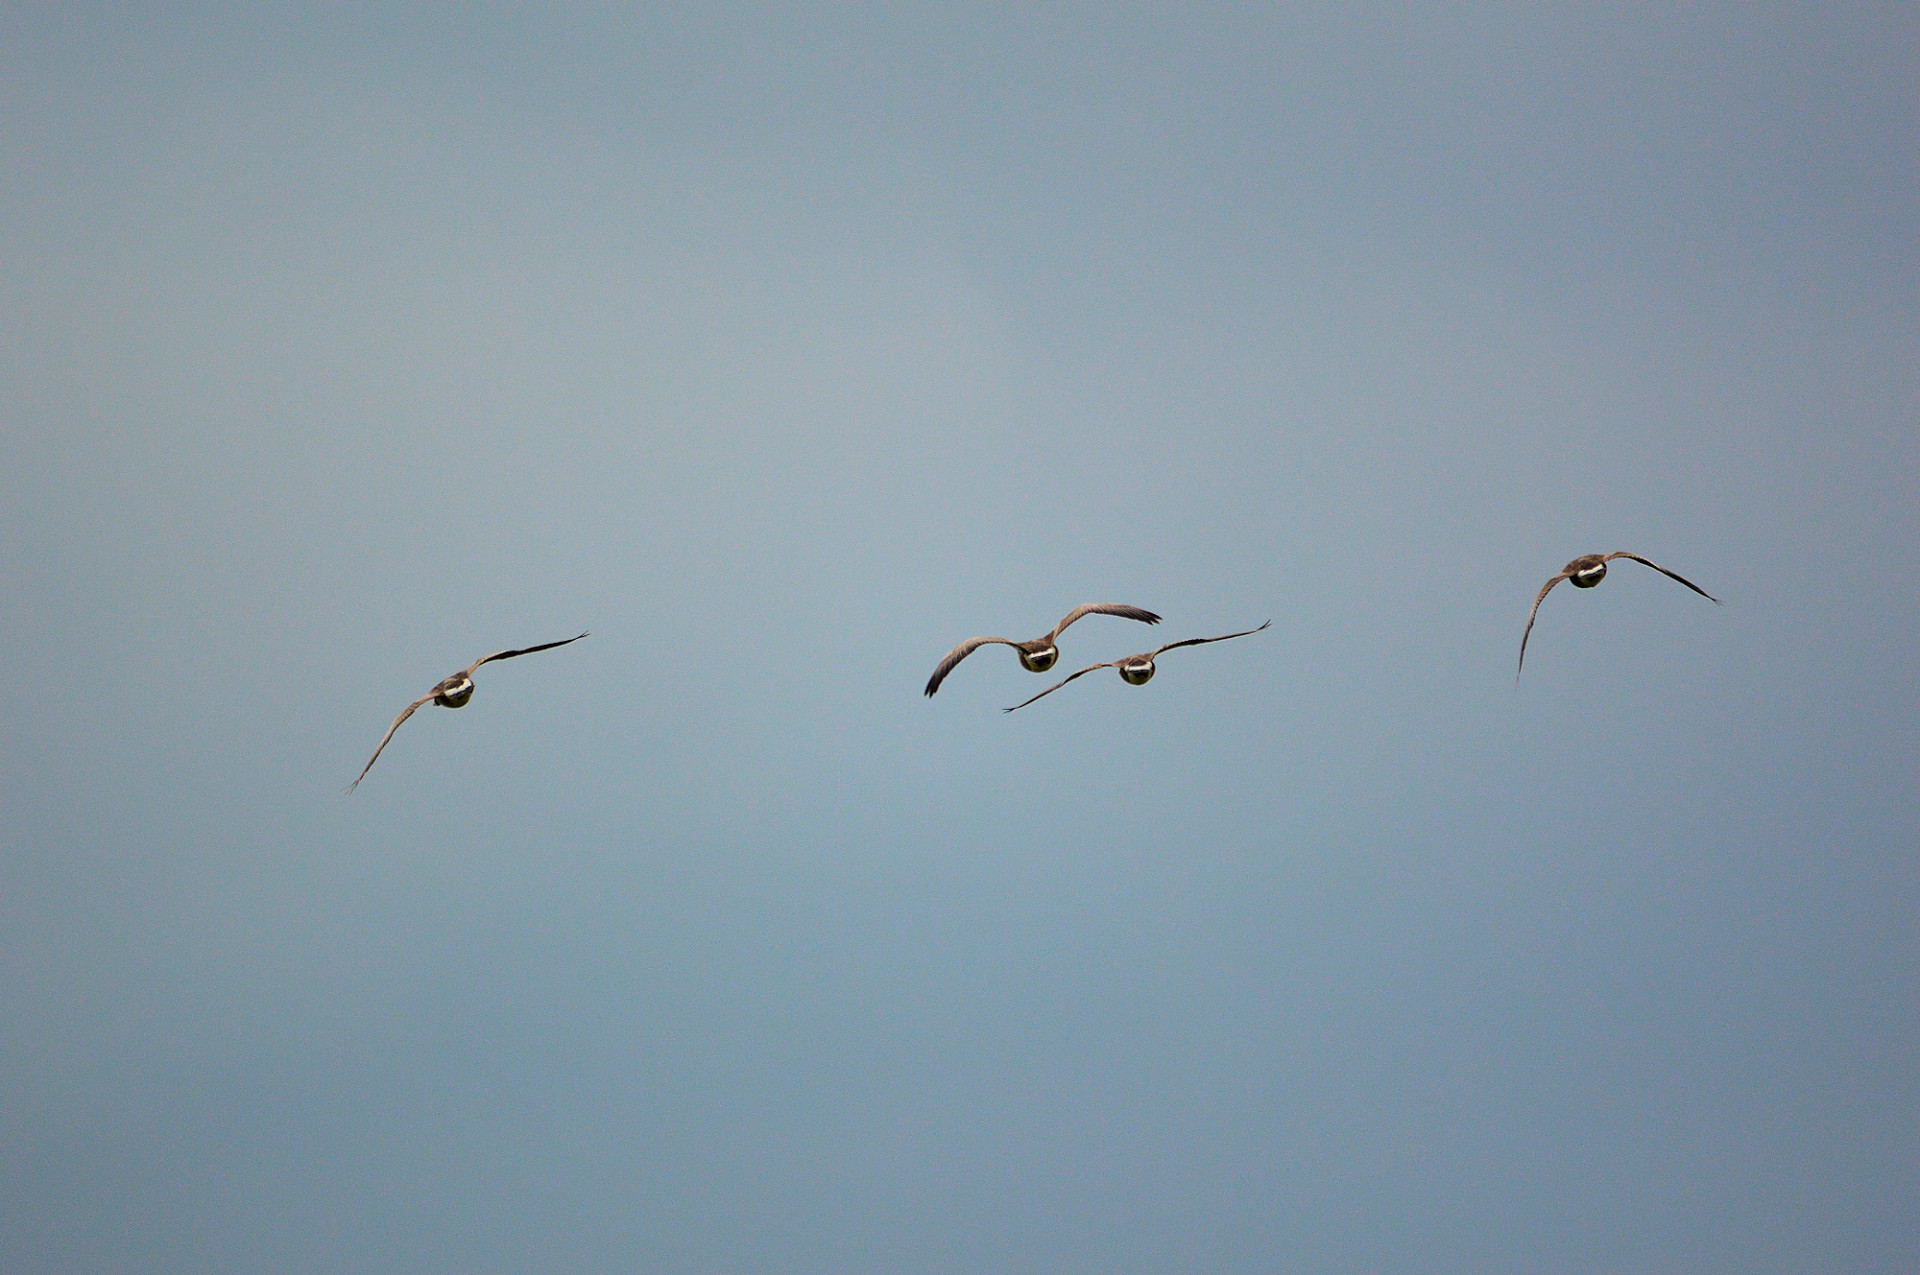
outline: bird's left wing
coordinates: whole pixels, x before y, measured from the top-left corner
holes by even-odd
[[[526,648],[498,652],[484,657],[468,667],[465,671],[469,676],[480,667],[488,663],[552,649],[569,644],[590,635],[587,631],[570,638]]]
[[[1606,555],[1606,559],[1626,558],[1640,563],[1656,570],[1720,606],[1720,600],[1683,577],[1639,555],[1625,551],[1617,551]]]
[[[1058,623],[1048,635],[1048,640],[1053,641],[1067,628],[1078,620],[1090,614],[1101,614],[1136,620],[1150,625],[1159,623],[1161,616],[1133,605],[1101,603],[1097,604],[1084,604],[1073,609]]]
[[[1150,653],[1155,657],[1171,649],[1228,640],[1262,631],[1271,626],[1271,619],[1254,629],[1220,636],[1189,639],[1167,644]]]

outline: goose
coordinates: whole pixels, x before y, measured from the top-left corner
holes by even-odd
[[[1155,658],[1167,651],[1178,648],[1228,640],[1262,631],[1271,626],[1270,620],[1255,629],[1220,636],[1189,639],[1164,645],[1151,651],[1089,666],[1078,671],[1020,704],[1002,711],[1011,712],[1028,705],[1087,673],[1110,667],[1118,669],[1120,677],[1130,685],[1142,685],[1151,680],[1156,671]]]
[[[481,658],[463,670],[448,676],[426,694],[410,703],[394,720],[367,764],[346,791],[352,793],[370,770],[399,727],[418,709],[430,702],[442,707],[458,709],[468,703],[473,695],[475,687],[472,675],[477,669],[486,664],[564,646],[590,635],[585,632],[574,637],[526,648],[501,651]]]
[[[1583,555],[1574,559],[1542,586],[1533,603],[1523,635],[1516,674],[1516,685],[1520,679],[1528,639],[1542,601],[1553,588],[1562,581],[1570,581],[1575,588],[1589,589],[1598,585],[1605,577],[1608,570],[1607,563],[1613,559],[1624,558],[1641,563],[1667,576],[1718,605],[1721,601],[1683,577],[1639,555],[1624,550],[1610,553]]]
[[[1054,666],[1058,657],[1057,638],[1066,628],[1088,614],[1112,615],[1153,625],[1161,621],[1159,615],[1134,606],[1102,603],[1081,605],[1069,612],[1049,633],[1029,641],[1019,642],[999,637],[985,636],[971,638],[955,647],[941,660],[925,686],[924,695],[932,697],[953,668],[979,647],[989,644],[1002,644],[1014,647],[1023,668],[1034,673],[1046,672]]]

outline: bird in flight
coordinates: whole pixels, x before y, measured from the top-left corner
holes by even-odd
[[[1612,553],[1583,555],[1574,559],[1542,586],[1533,603],[1523,636],[1516,673],[1516,684],[1523,668],[1527,641],[1542,601],[1553,588],[1562,581],[1569,581],[1577,588],[1589,589],[1598,585],[1608,572],[1607,563],[1613,559],[1626,558],[1643,564],[1667,576],[1718,605],[1721,601],[1678,574],[1634,553],[1618,550]]]
[[[1270,620],[1255,629],[1214,637],[1189,639],[1164,645],[1151,651],[1089,666],[1078,671],[1020,704],[1002,711],[1011,712],[1026,706],[1088,673],[1105,668],[1117,668],[1122,679],[1130,685],[1142,685],[1152,679],[1156,670],[1155,661],[1157,656],[1172,649],[1228,640],[1262,631],[1270,626]]]
[[[1069,612],[1049,633],[1029,641],[1019,642],[999,637],[984,636],[971,638],[957,646],[941,660],[926,685],[924,695],[932,697],[956,665],[981,646],[989,644],[1002,644],[1014,647],[1022,667],[1031,672],[1045,672],[1054,666],[1058,657],[1057,639],[1061,632],[1081,618],[1090,614],[1111,615],[1138,621],[1151,625],[1160,622],[1160,615],[1133,606],[1103,603],[1081,605]]]
[[[590,634],[584,632],[574,637],[527,648],[497,652],[477,660],[466,668],[447,677],[426,694],[409,704],[395,719],[366,765],[346,791],[351,794],[365,777],[399,727],[418,709],[430,702],[442,707],[457,709],[467,704],[473,695],[475,686],[472,676],[477,669],[486,664],[564,646]]]

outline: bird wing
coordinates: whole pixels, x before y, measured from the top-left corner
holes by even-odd
[[[1149,624],[1156,624],[1162,619],[1159,615],[1140,608],[1122,604],[1101,603],[1097,604],[1084,604],[1075,608],[1064,617],[1047,636],[1049,641],[1057,640],[1060,633],[1081,618],[1090,614],[1106,614],[1134,620]]]
[[[1524,666],[1524,657],[1529,636],[1542,601],[1555,586],[1562,581],[1571,578],[1570,573],[1563,571],[1553,577],[1541,588],[1532,605],[1520,648],[1519,661],[1516,671],[1516,685],[1519,680],[1521,671]]]
[[[374,753],[362,771],[348,787],[346,791],[351,794],[367,774],[399,727],[419,708],[432,700],[435,693],[430,692],[411,703],[394,719]]]
[[[1625,558],[1641,563],[1667,576],[1719,605],[1721,601],[1683,577],[1639,555],[1625,551],[1618,551],[1605,555],[1606,560]]]
[[[1089,666],[1074,673],[1019,704],[1003,710],[1010,713],[1026,706],[1062,687],[1085,674],[1101,669],[1118,666],[1126,662],[1124,659]]]
[[[1150,653],[1151,659],[1166,651],[1178,648],[1227,640],[1263,631],[1271,625],[1271,619],[1255,629],[1220,636],[1189,639],[1167,644]]]
[[[469,678],[478,668],[488,663],[547,650],[566,645],[590,635],[587,631],[570,638],[526,648],[497,652],[476,661],[464,671]]]
[[[1018,647],[1018,643],[1000,637],[982,636],[968,639],[954,648],[941,660],[925,686],[924,694],[930,697],[934,695],[943,681],[958,663],[980,647],[987,644],[1002,644]]]

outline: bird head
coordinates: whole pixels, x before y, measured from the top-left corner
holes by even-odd
[[[1022,665],[1027,671],[1039,673],[1045,672],[1052,668],[1057,661],[1059,652],[1056,646],[1049,642],[1032,648],[1022,647],[1018,649],[1018,656]]]
[[[440,706],[452,708],[462,707],[471,699],[474,691],[474,684],[471,678],[461,675],[443,682],[437,690],[435,701]]]

